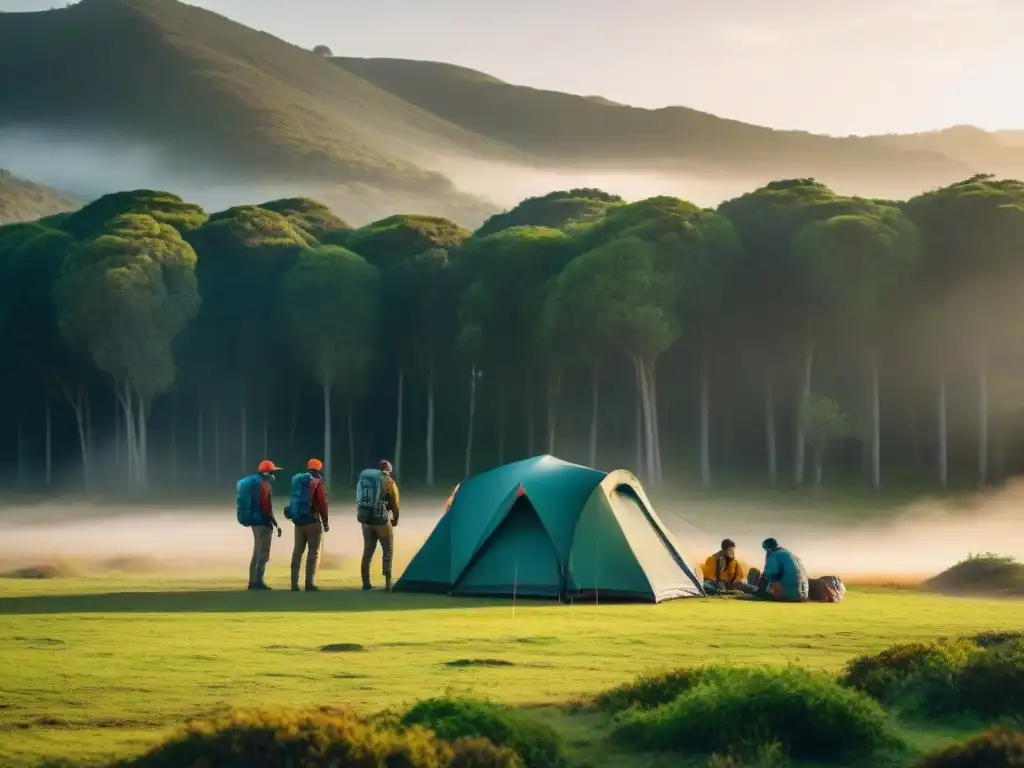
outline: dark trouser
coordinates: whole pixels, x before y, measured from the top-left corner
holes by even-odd
[[[295,525],[295,537],[291,563],[291,585],[294,590],[298,587],[301,562],[304,555],[308,550],[305,573],[305,583],[307,587],[314,585],[319,560],[323,534],[323,527],[320,521],[316,521],[307,525]]]
[[[252,526],[253,540],[253,551],[249,568],[249,584],[251,585],[263,583],[267,563],[270,557],[270,553],[273,536],[273,529],[270,525]]]
[[[385,579],[390,580],[391,574],[393,551],[393,526],[388,523],[383,525],[362,525],[363,540],[364,544],[361,565],[361,574],[363,586],[367,586],[371,583],[369,574],[371,561],[379,541],[382,549],[382,572]]]

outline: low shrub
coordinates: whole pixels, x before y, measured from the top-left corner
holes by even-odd
[[[970,594],[1020,596],[1024,595],[1024,564],[1018,562],[1012,557],[989,553],[970,556],[924,583],[922,588],[941,593],[966,595]]]
[[[939,750],[925,757],[916,764],[915,768],[1024,768],[1024,732],[1003,727],[997,727],[986,731],[971,739]]]
[[[705,670],[698,668],[674,670],[656,674],[639,676],[632,682],[621,685],[599,694],[595,699],[595,706],[604,711],[614,713],[622,712],[630,708],[651,709],[670,702],[700,682],[705,675]]]
[[[522,760],[516,752],[506,747],[497,746],[485,739],[460,739],[451,743],[452,756],[448,768],[523,768],[524,764]]]
[[[114,768],[210,768],[214,766],[243,765],[249,768],[273,768],[284,765],[294,768],[383,768],[388,765],[409,768],[522,768],[522,762],[511,752],[480,739],[444,743],[427,730],[416,727],[396,731],[373,727],[348,710],[323,708],[319,710],[300,712],[240,712],[208,721],[191,724],[179,735],[139,757],[116,764]]]
[[[762,669],[708,668],[703,680],[667,703],[649,710],[630,710],[619,716],[614,735],[620,741],[637,749],[688,752],[756,754],[777,743],[786,757],[827,760],[851,756],[866,756],[898,745],[886,715],[877,702],[858,691],[843,688],[829,677],[793,668],[784,670]]]
[[[863,692],[887,706],[933,714],[959,712],[963,706],[958,689],[959,676],[969,661],[980,652],[980,648],[968,639],[930,643],[899,644],[874,655],[861,656],[849,662],[840,680],[841,685]]]
[[[1024,716],[1024,639],[1009,639],[1002,644],[994,645],[987,650],[972,657],[960,673],[959,685],[963,706],[968,710],[980,715],[996,718],[1006,715]]]
[[[419,726],[433,731],[439,738],[452,742],[462,739],[485,739],[496,745],[510,749],[517,754],[527,768],[560,768],[567,764],[565,746],[559,734],[549,726],[507,708],[487,701],[453,698],[435,698],[421,701],[411,708],[402,719],[403,726]]]
[[[984,649],[989,649],[1013,643],[1024,642],[1024,631],[1018,630],[995,630],[978,633],[967,638],[969,640]]]

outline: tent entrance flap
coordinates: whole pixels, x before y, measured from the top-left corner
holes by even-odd
[[[674,551],[645,510],[637,497],[627,485],[615,489],[609,496],[609,501],[630,549],[635,555],[646,575],[655,598],[659,601],[667,598],[699,594],[696,581],[680,555]]]
[[[562,593],[562,573],[554,546],[536,511],[526,496],[519,496],[502,522],[493,532],[477,553],[453,588],[452,595],[517,595],[527,597],[556,597]]]

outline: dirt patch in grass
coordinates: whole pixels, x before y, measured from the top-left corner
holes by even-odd
[[[1024,597],[1024,564],[1018,562],[1012,557],[987,553],[969,557],[927,581],[922,585],[922,589],[947,595],[962,596],[987,596]]]
[[[331,653],[362,652],[368,649],[364,646],[356,643],[335,643],[322,646],[319,650],[322,652]]]
[[[444,666],[456,668],[479,667],[510,667],[515,666],[515,663],[510,661],[492,658],[477,658],[473,659],[460,659],[444,662]]]

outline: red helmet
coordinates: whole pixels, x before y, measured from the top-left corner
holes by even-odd
[[[275,463],[269,460],[264,460],[259,463],[257,470],[258,474],[269,474],[280,470],[283,468],[278,467]]]
[[[389,473],[393,471],[393,467],[390,461],[382,459],[379,464],[380,471]]]

